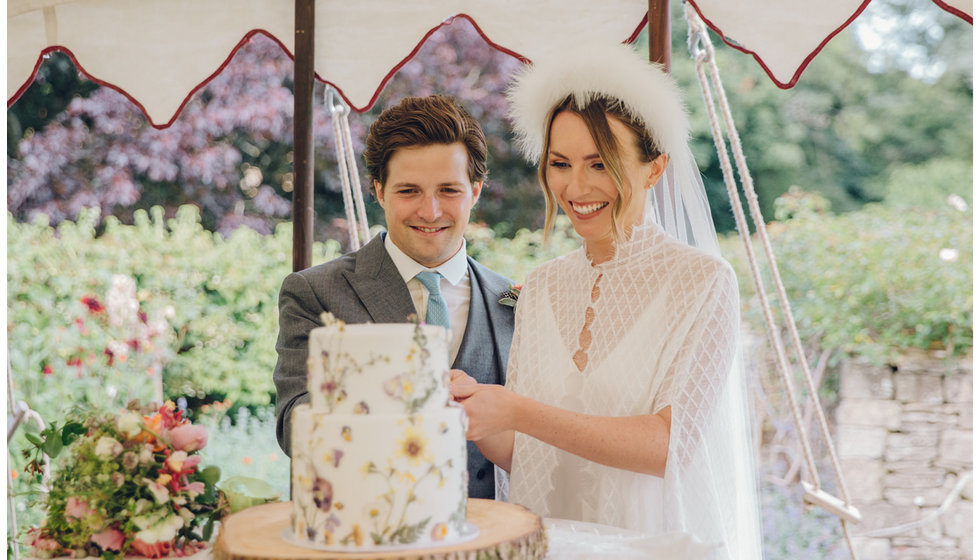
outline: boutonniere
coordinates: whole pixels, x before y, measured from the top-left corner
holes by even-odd
[[[511,284],[508,289],[501,297],[498,301],[500,304],[511,307],[515,307],[522,288],[522,284]]]

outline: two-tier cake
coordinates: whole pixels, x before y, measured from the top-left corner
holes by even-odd
[[[292,421],[292,482],[293,504],[291,540],[312,546],[355,551],[413,546],[432,546],[466,537],[467,472],[466,467],[466,418],[463,408],[451,402],[448,390],[448,331],[440,326],[408,324],[348,324],[328,318],[326,326],[312,330],[309,337],[308,380],[310,404],[295,408]]]

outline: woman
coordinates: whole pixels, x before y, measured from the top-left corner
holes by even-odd
[[[511,92],[512,117],[526,155],[539,158],[539,177],[547,204],[546,232],[560,206],[584,241],[582,249],[538,267],[528,277],[519,300],[506,387],[477,384],[461,372],[454,372],[452,391],[469,415],[469,437],[493,463],[510,473],[509,498],[544,516],[594,522],[652,533],[684,532],[713,547],[718,558],[755,558],[760,556],[757,504],[741,369],[735,366],[739,323],[738,291],[733,271],[720,256],[704,192],[687,142],[689,125],[676,86],[662,71],[640,59],[631,47],[586,45],[564,49],[555,60],[539,60],[519,77]]]

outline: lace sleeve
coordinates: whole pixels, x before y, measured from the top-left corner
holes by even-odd
[[[737,285],[732,270],[725,266],[710,285],[707,296],[696,314],[674,366],[667,400],[671,407],[671,425],[664,491],[664,518],[668,529],[693,534],[701,541],[715,547],[710,559],[756,558],[760,549],[755,463],[749,428],[748,411],[742,367],[737,358],[739,327],[739,311]]]
[[[729,376],[736,352],[739,329],[739,301],[736,281],[730,267],[718,267],[713,283],[709,283],[704,301],[697,310],[680,350],[669,370],[665,390],[656,408],[671,405],[672,422],[671,445],[678,441],[687,443],[678,447],[678,461],[683,465],[690,458],[684,455],[688,447],[695,445],[704,438],[703,431],[710,421]]]

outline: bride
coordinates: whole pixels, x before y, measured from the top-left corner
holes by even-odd
[[[754,468],[747,428],[744,382],[738,362],[739,302],[735,274],[720,256],[704,190],[688,144],[689,123],[676,86],[660,69],[642,60],[629,46],[584,45],[564,50],[552,60],[540,59],[519,76],[510,92],[511,116],[526,156],[538,160],[540,181],[546,202],[545,231],[551,230],[559,206],[584,242],[582,249],[542,265],[529,274],[517,305],[516,323],[505,387],[479,384],[460,370],[453,371],[452,394],[466,409],[469,419],[468,439],[509,475],[509,499],[544,516],[599,523],[651,533],[683,532],[712,547],[716,558],[761,558]]]

